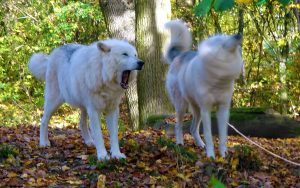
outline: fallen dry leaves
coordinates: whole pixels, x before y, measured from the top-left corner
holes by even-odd
[[[98,162],[95,157],[95,147],[84,145],[78,129],[70,127],[61,129],[55,128],[49,130],[49,137],[52,146],[47,148],[38,148],[39,127],[35,126],[20,125],[16,127],[0,127],[0,146],[2,146],[2,154],[0,158],[0,187],[24,186],[29,187],[37,186],[46,187],[106,187],[204,187],[211,186],[215,179],[222,181],[227,187],[300,187],[300,168],[286,163],[267,154],[254,147],[248,146],[245,140],[239,137],[229,137],[229,154],[225,159],[218,157],[214,160],[206,158],[203,150],[196,147],[191,137],[186,133],[185,138],[185,146],[175,146],[173,138],[168,139],[162,131],[149,129],[145,131],[120,133],[120,140],[121,149],[127,156],[126,160],[114,160]],[[273,139],[253,138],[253,140],[259,142],[268,149],[298,163],[300,162],[300,138],[284,139]],[[4,147],[9,147],[10,155],[4,155]],[[105,141],[108,145],[108,134],[104,130]]]

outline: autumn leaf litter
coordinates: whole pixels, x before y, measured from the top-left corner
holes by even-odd
[[[225,159],[218,157],[214,160],[205,157],[205,151],[196,147],[191,136],[186,133],[185,138],[185,146],[178,146],[174,144],[174,137],[167,137],[164,131],[152,129],[136,132],[124,132],[119,135],[121,149],[127,156],[126,160],[97,161],[94,146],[86,146],[83,142],[78,129],[73,127],[61,128],[50,128],[49,133],[51,147],[43,148],[38,147],[38,138],[39,127],[28,125],[20,125],[16,127],[0,127],[0,187],[19,186],[38,186],[61,187],[71,186],[88,187],[104,186],[111,187],[155,187],[159,186],[166,187],[203,187],[210,186],[215,179],[228,187],[239,187],[243,186],[252,187],[300,187],[300,168],[277,159],[250,145],[242,137],[232,136],[228,137],[229,152]],[[273,152],[296,162],[300,162],[300,138],[276,139],[251,138]],[[108,149],[108,133],[104,130],[105,144]],[[217,138],[214,143],[217,147]]]

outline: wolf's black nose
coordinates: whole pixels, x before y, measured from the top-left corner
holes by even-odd
[[[238,33],[239,34],[235,34],[233,37],[237,40],[241,40],[242,39],[242,35]]]
[[[144,62],[143,61],[139,61],[136,63],[140,66],[143,66],[144,64]]]

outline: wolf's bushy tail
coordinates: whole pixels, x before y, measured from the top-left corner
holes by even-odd
[[[189,50],[191,47],[192,41],[192,37],[190,32],[184,22],[180,20],[171,20],[165,24],[165,28],[169,29],[171,34],[170,42],[167,47],[167,49],[164,56],[165,56],[166,59],[168,64],[171,64],[174,58],[180,54],[182,52]]]
[[[41,53],[37,53],[33,54],[29,61],[29,66],[28,64],[29,69],[35,77],[41,80],[45,80],[46,73],[47,67],[47,63],[48,55]]]

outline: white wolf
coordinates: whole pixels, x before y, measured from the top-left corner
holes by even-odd
[[[165,27],[171,30],[171,39],[165,54],[165,58],[170,66],[167,76],[166,82],[166,86],[172,102],[175,106],[177,118],[177,122],[175,130],[176,134],[176,142],[183,145],[182,124],[183,116],[188,107],[192,110],[193,118],[190,131],[195,140],[197,145],[201,147],[206,147],[207,156],[211,157],[215,157],[214,149],[211,130],[211,110],[214,105],[218,106],[217,114],[219,137],[219,146],[220,154],[224,157],[227,150],[226,144],[227,140],[227,124],[229,117],[229,111],[234,85],[234,80],[239,76],[242,69],[243,63],[241,55],[241,46],[242,36],[238,34],[230,36],[224,35],[217,35],[209,38],[201,42],[198,47],[198,51],[190,51],[192,42],[191,35],[188,29],[181,20],[173,20],[166,23]],[[202,118],[204,128],[205,146],[199,134],[199,126]]]
[[[40,134],[40,147],[50,146],[48,135],[48,123],[53,113],[62,103],[66,102],[75,107],[80,108],[81,112],[80,123],[81,134],[86,144],[94,144],[97,151],[97,156],[99,160],[110,158],[106,150],[101,130],[101,123],[98,118],[102,112],[107,114],[106,119],[110,135],[111,158],[125,158],[124,154],[120,152],[118,138],[118,127],[119,105],[122,96],[130,81],[136,77],[136,70],[141,70],[144,62],[138,59],[135,47],[124,41],[112,39],[96,42],[90,45],[67,44],[53,50],[50,55],[39,53],[33,55],[30,60],[29,68],[33,75],[42,80],[45,80],[45,93],[44,114],[41,121]],[[87,114],[90,121],[90,130],[87,122]]]

